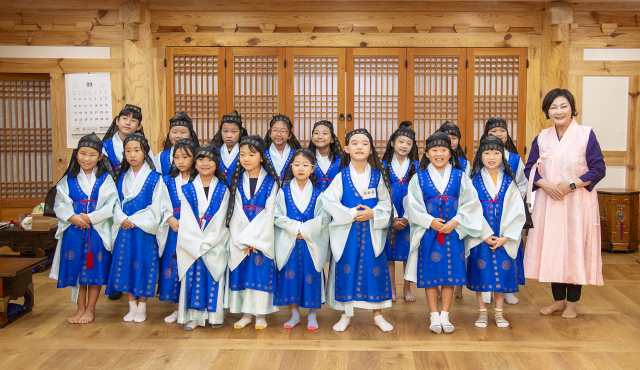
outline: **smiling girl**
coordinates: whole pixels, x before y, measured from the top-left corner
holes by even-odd
[[[282,183],[293,153],[301,147],[293,132],[293,125],[288,117],[280,114],[274,116],[269,124],[270,128],[264,140],[268,149],[265,154],[268,159],[278,174],[278,178]]]
[[[333,124],[329,121],[323,120],[315,123],[312,130],[312,137],[309,146],[309,150],[314,153],[316,158],[315,175],[318,189],[323,192],[331,183],[340,170],[341,160],[344,153],[336,135],[335,136]]]
[[[80,138],[77,148],[73,152],[71,162],[63,177],[47,195],[45,215],[58,217],[58,229],[55,236],[58,242],[49,277],[58,280],[57,288],[72,287],[72,300],[77,301],[78,311],[67,320],[71,323],[85,324],[93,321],[95,317],[96,305],[101,288],[107,282],[111,261],[111,232],[113,209],[118,200],[116,187],[112,177],[113,173],[110,162],[101,153],[102,141],[93,133]]]
[[[417,283],[418,288],[424,288],[430,311],[430,330],[438,334],[442,332],[451,333],[455,330],[449,319],[449,312],[453,296],[454,286],[466,285],[465,247],[462,239],[467,236],[478,237],[482,230],[482,208],[478,200],[478,195],[470,180],[461,169],[451,145],[451,140],[445,133],[437,131],[426,140],[425,153],[421,162],[419,171],[409,182],[408,194],[405,200],[405,214],[411,228],[411,242],[405,278]],[[442,311],[438,313],[438,286],[442,286]]]
[[[196,147],[200,146],[198,140],[196,133],[194,132],[192,122],[189,116],[184,112],[179,112],[176,116],[170,119],[170,127],[165,142],[163,151],[156,155],[153,161],[157,171],[164,176],[169,174],[174,156],[174,147],[177,141],[184,139],[189,139],[195,143]]]
[[[318,326],[316,312],[324,301],[324,274],[323,270],[327,257],[329,238],[326,228],[330,219],[317,201],[321,191],[315,187],[314,165],[315,157],[309,149],[299,149],[292,156],[289,172],[293,178],[288,178],[277,196],[275,218],[275,253],[278,270],[274,304],[278,306],[290,305],[292,318],[283,325],[286,330],[296,326],[300,321],[299,307],[309,308],[307,330],[316,330]]]
[[[142,124],[142,115],[140,107],[131,104],[127,104],[114,119],[110,127],[103,137],[103,143],[102,152],[110,160],[115,171],[117,171],[123,159],[124,153],[123,143],[127,136],[134,133],[139,133],[144,136]],[[148,154],[152,159],[153,153],[149,150]]]
[[[158,261],[164,249],[169,226],[167,219],[172,213],[167,189],[159,173],[155,171],[151,158],[147,155],[149,147],[146,139],[142,134],[134,133],[127,136],[124,142],[125,158],[116,175],[116,182],[120,203],[115,207],[112,234],[114,246],[112,263],[108,284],[107,293],[118,292],[128,293],[130,310],[123,320],[127,322],[142,322],[146,320],[146,298],[155,296],[158,270]],[[138,296],[140,303],[135,301]]]
[[[341,171],[321,197],[322,205],[332,218],[329,228],[332,254],[327,289],[327,301],[332,308],[342,311],[342,316],[339,322],[334,325],[333,329],[340,332],[345,331],[349,325],[355,308],[373,309],[374,324],[385,332],[393,330],[393,326],[384,319],[381,310],[392,306],[392,288],[386,256],[383,252],[388,228],[390,224],[393,206],[386,178],[371,136],[366,129],[357,129],[346,134],[345,156],[341,166]]]

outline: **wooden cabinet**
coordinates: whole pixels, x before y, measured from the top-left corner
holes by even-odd
[[[602,249],[611,252],[628,252],[637,251],[639,242],[638,217],[640,198],[640,191],[629,189],[598,189],[598,198],[599,202],[602,245]]]

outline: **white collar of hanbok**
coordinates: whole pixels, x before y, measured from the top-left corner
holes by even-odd
[[[406,175],[409,168],[411,162],[408,156],[405,158],[402,164],[400,164],[394,152],[394,154],[391,162],[392,169],[395,175],[400,179],[401,179]]]
[[[322,156],[318,150],[316,148],[316,160],[318,165],[324,174],[326,174],[330,167],[332,163],[331,159],[329,155],[325,156]]]
[[[290,183],[290,187],[293,201],[295,205],[301,213],[304,213],[309,204],[313,191],[313,186],[310,180],[307,180],[303,189],[301,191],[296,179],[294,178]]]
[[[79,179],[78,182],[81,188],[90,199],[91,193],[96,180],[97,166],[95,166],[88,177],[85,173],[81,168],[78,174]]]
[[[503,171],[501,167],[497,177],[497,185],[494,183],[492,178],[487,169],[484,166],[481,170],[481,174],[486,188],[491,198],[494,199],[497,195],[501,186],[503,178]]]
[[[186,183],[185,183],[182,177],[182,173],[178,174],[175,178],[172,179],[174,180],[177,191],[178,197],[180,199],[182,199],[182,193],[181,189],[184,184],[188,183],[188,179]]]
[[[364,190],[367,190],[370,182],[371,174],[371,166],[367,163],[365,168],[364,177],[362,174],[358,174],[352,163],[349,164],[350,175],[353,183],[356,188],[361,195]]]
[[[278,175],[280,174],[290,153],[291,148],[287,143],[281,156],[279,152],[273,143],[272,143],[269,149],[272,163]]]
[[[450,177],[452,169],[452,166],[448,162],[443,175],[440,174],[438,170],[437,171],[431,162],[428,166],[428,171],[435,186],[441,194],[443,194],[449,182]]]
[[[125,176],[125,181],[124,185],[131,185],[126,187],[126,194],[124,198],[131,199],[137,195],[140,191],[148,175],[151,171],[150,167],[145,161],[139,171],[137,177],[130,167]]]
[[[113,149],[119,161],[122,161],[123,157],[123,142],[120,138],[119,135],[119,131],[115,131],[117,132],[113,135],[112,140]]]
[[[204,188],[200,175],[197,175],[193,182],[194,187],[196,191],[198,200],[198,206],[199,216],[197,217],[202,217],[206,211],[209,205],[219,180],[214,176],[210,184],[209,189],[208,196],[205,195]]]
[[[239,151],[239,143],[236,143],[236,144],[231,151],[231,152],[228,151],[227,146],[224,142],[220,149],[221,158],[226,167],[228,168],[233,162],[238,155]]]
[[[242,177],[243,175],[243,189],[245,196],[247,199],[251,199],[249,175],[247,171],[244,171]],[[268,175],[267,171],[261,166],[261,170],[256,185],[255,191],[257,192],[266,176]]]

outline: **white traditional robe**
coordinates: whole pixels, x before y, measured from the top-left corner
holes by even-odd
[[[282,154],[282,156],[275,146],[276,145],[272,143],[269,149],[271,160],[277,174],[280,175],[285,165],[290,153],[291,149],[288,143],[286,144]]]
[[[112,141],[113,149],[115,154],[120,162],[122,162],[123,158],[124,149],[123,146],[123,142],[120,138],[118,132],[119,131],[116,131],[111,139]],[[155,167],[155,161],[153,153],[151,149],[149,149],[148,155],[153,161]],[[105,148],[103,146],[102,153],[103,154],[108,157],[108,154]],[[156,166],[156,168],[160,168],[158,167]]]

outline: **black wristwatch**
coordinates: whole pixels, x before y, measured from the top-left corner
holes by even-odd
[[[577,188],[574,182],[572,181],[570,181],[569,184],[571,191],[575,191]]]

